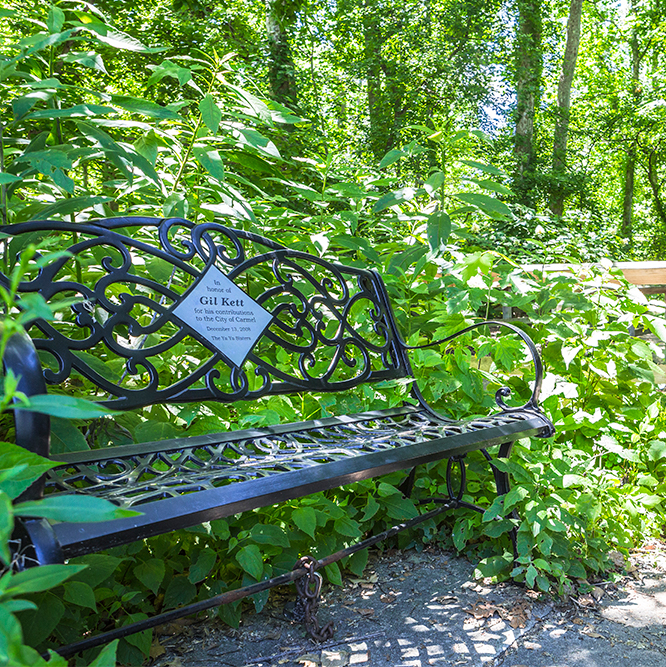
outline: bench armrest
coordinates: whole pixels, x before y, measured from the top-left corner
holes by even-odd
[[[511,395],[511,388],[503,386],[495,393],[495,399],[498,406],[503,412],[522,411],[534,411],[542,415],[538,403],[543,377],[543,365],[538,351],[534,343],[526,333],[514,325],[501,321],[490,320],[477,323],[469,326],[450,336],[420,345],[408,345],[403,343],[404,349],[409,350],[424,349],[442,344],[452,340],[472,330],[485,326],[497,326],[506,328],[517,334],[524,342],[530,353],[535,372],[534,384],[530,399],[522,406],[514,408],[507,405],[503,399]]]

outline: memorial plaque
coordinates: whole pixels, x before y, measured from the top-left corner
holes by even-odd
[[[233,283],[216,266],[211,266],[186,295],[173,309],[172,313],[180,320],[188,325],[218,350],[235,365],[240,367],[256,342],[272,320],[272,315]]]

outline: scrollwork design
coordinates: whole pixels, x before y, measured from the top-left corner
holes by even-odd
[[[34,341],[54,358],[57,368],[44,370],[47,382],[61,382],[76,370],[109,396],[106,405],[132,407],[158,402],[215,399],[225,401],[307,389],[328,391],[349,387],[363,381],[405,376],[407,371],[395,351],[396,340],[391,315],[370,273],[286,248],[255,234],[208,222],[196,224],[183,219],[118,218],[79,224],[52,221],[37,221],[10,226],[6,232],[16,235],[36,231],[57,233],[62,238],[75,231],[80,240],[69,247],[70,257],[64,257],[41,269],[36,278],[21,284],[21,292],[40,292],[48,300],[66,292],[80,295],[85,302],[75,305],[56,322],[35,322],[45,336]],[[219,264],[228,277],[252,292],[253,298],[273,314],[272,324],[240,369],[226,363],[223,356],[200,334],[170,315],[173,306],[211,263]],[[199,365],[162,377],[154,360],[180,343],[198,346]],[[103,363],[113,356],[124,360],[123,381],[102,376],[79,352],[93,352]],[[91,285],[77,281],[71,265],[72,257],[83,265],[99,267]],[[270,346],[293,355],[293,364],[276,365]],[[154,275],[149,262],[160,261],[168,268],[164,280]],[[364,310],[365,330],[354,319],[354,312]],[[135,226],[138,234],[130,236],[115,230]],[[222,374],[219,369],[226,364],[228,370]]]

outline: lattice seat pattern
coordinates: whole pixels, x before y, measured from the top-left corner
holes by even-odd
[[[148,502],[216,488],[225,485],[322,465],[343,459],[445,439],[494,427],[522,422],[532,415],[517,412],[463,421],[436,421],[428,411],[414,407],[408,407],[347,417],[326,419],[292,426],[293,430],[286,433],[276,433],[270,429],[258,429],[187,438],[187,447],[182,446],[183,441],[162,441],[151,450],[149,445],[125,446],[104,450],[104,460],[91,460],[91,452],[61,456],[69,463],[51,471],[47,486],[52,491],[84,493],[106,498],[124,507],[136,506]]]

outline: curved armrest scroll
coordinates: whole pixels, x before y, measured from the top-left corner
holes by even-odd
[[[526,333],[514,325],[502,321],[488,320],[471,325],[447,337],[424,344],[411,346],[403,343],[404,350],[415,350],[428,348],[448,342],[472,330],[485,326],[499,326],[507,328],[518,335],[526,345],[531,355],[535,371],[535,379],[531,397],[522,407],[512,408],[505,403],[503,399],[511,394],[510,387],[502,386],[496,393],[495,398],[498,406],[504,411],[533,410],[541,414],[541,410],[537,405],[543,377],[543,367],[539,353],[534,343]]]

